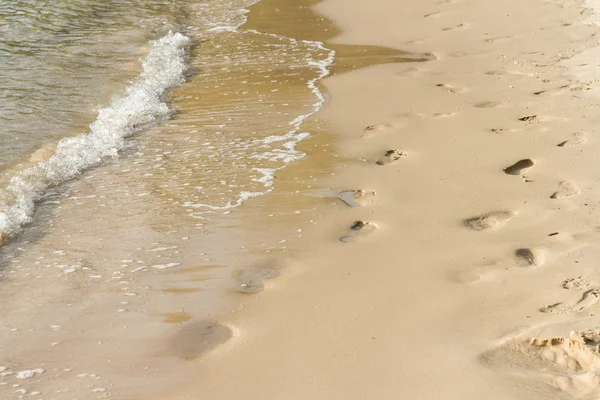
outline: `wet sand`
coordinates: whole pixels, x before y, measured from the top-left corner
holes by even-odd
[[[599,238],[596,205],[600,202],[595,131],[598,124],[594,53],[596,27],[581,22],[593,14],[578,2],[442,2],[426,1],[408,5],[388,0],[365,3],[330,0],[315,6],[318,11],[334,19],[342,30],[332,41],[341,44],[376,45],[436,56],[436,60],[420,63],[383,64],[337,74],[324,82],[330,96],[327,106],[316,118],[337,134],[335,173],[314,182],[322,191],[364,190],[376,195],[359,199],[361,207],[351,207],[340,199],[320,209],[323,214],[316,225],[307,227],[290,257],[288,268],[263,294],[248,301],[243,310],[219,321],[237,331],[228,343],[210,350],[194,365],[195,381],[155,398],[384,399],[409,398],[505,399],[594,398],[599,397],[597,336],[600,281],[597,271]],[[358,240],[341,240],[351,234]]]
[[[0,350],[0,393],[14,399],[33,393],[59,399],[80,397],[125,399],[155,393],[167,387],[194,379],[194,366],[208,354],[234,346],[242,336],[237,326],[221,321],[222,316],[238,310],[302,270],[294,267],[297,252],[302,255],[307,232],[341,203],[336,191],[327,194],[316,182],[333,173],[339,163],[333,130],[326,122],[313,119],[303,123],[299,132],[311,132],[312,138],[300,142],[296,149],[278,148],[258,140],[290,131],[289,119],[312,112],[316,99],[307,84],[319,71],[314,64],[298,63],[309,55],[316,62],[328,53],[314,44],[295,41],[315,38],[304,34],[297,23],[292,41],[272,36],[286,21],[259,28],[251,18],[242,41],[231,32],[192,49],[187,83],[169,93],[173,118],[136,136],[121,155],[50,191],[40,200],[35,217],[20,236],[10,240],[2,249],[2,266]],[[413,54],[373,46],[335,46],[339,54],[336,72],[374,64],[404,61]],[[244,173],[265,166],[260,156],[266,149],[290,158],[289,166],[276,172],[273,185],[259,173],[250,176]],[[272,191],[263,196],[249,198],[240,208],[228,207],[237,201],[240,190]],[[320,37],[332,37],[336,33],[330,21],[324,20]],[[301,10],[309,24],[323,18],[308,8]],[[37,154],[42,162],[54,152],[52,147]],[[20,379],[21,371],[35,371],[28,378]],[[253,15],[262,13],[259,2]],[[275,10],[271,3],[263,10]],[[276,21],[272,13],[265,20]]]

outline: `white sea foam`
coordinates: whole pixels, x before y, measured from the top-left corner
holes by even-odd
[[[45,370],[41,368],[35,368],[37,369],[27,370],[23,370],[16,373],[16,378],[19,379],[28,379],[32,378],[37,374],[41,374],[45,372]]]
[[[40,199],[48,188],[73,178],[86,169],[99,163],[106,157],[115,156],[125,145],[126,138],[167,116],[170,111],[167,105],[162,100],[162,96],[166,90],[183,82],[186,65],[185,47],[190,39],[179,33],[170,33],[164,37],[153,42],[148,54],[142,61],[142,72],[132,85],[127,88],[124,96],[114,99],[109,107],[100,109],[97,119],[90,126],[90,131],[74,137],[64,138],[58,143],[55,153],[47,160],[27,169],[12,177],[8,186],[0,192],[0,242],[19,231],[23,224],[30,222],[33,215],[36,200]]]
[[[181,263],[167,263],[165,264],[159,264],[151,266],[152,268],[161,269],[166,269],[176,267],[181,265]]]
[[[315,77],[307,82],[307,86],[317,98],[310,111],[297,117],[289,123],[291,130],[285,134],[271,136],[256,140],[260,143],[269,144],[283,142],[281,148],[277,148],[249,157],[253,159],[266,160],[270,162],[280,161],[284,164],[278,168],[253,168],[263,176],[252,180],[263,184],[265,190],[256,192],[242,191],[237,200],[220,205],[189,202],[184,202],[182,206],[188,208],[217,210],[226,210],[238,207],[250,198],[261,196],[271,192],[274,188],[274,181],[276,172],[284,168],[289,164],[304,158],[306,154],[295,149],[299,142],[310,137],[310,133],[301,131],[303,123],[317,113],[323,106],[326,100],[317,83],[329,75],[331,66],[335,59],[335,51],[325,47],[323,43],[315,41],[299,40],[279,35],[249,29],[246,33],[269,36],[295,44],[302,44],[327,54],[326,58],[319,60],[309,60],[308,65],[316,68],[319,72]],[[202,212],[194,212],[190,214],[194,217],[201,217]]]
[[[218,26],[208,30],[208,32],[235,32],[237,29],[237,27],[235,26]]]

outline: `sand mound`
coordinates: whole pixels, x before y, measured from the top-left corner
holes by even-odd
[[[532,386],[541,383],[548,385],[555,389],[579,398],[597,399],[600,394],[600,329],[581,332],[571,332],[568,337],[559,337],[547,339],[511,340],[496,348],[481,355],[481,359],[483,363],[493,368],[502,370],[520,379],[524,379],[530,382]]]

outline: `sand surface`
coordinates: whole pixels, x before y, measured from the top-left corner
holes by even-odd
[[[417,53],[434,53],[435,61],[379,65],[334,75],[325,81],[330,101],[318,117],[340,135],[336,173],[318,182],[324,190],[367,190],[352,208],[339,201],[318,224],[306,230],[302,244],[285,271],[260,295],[250,299],[244,309],[219,321],[233,328],[232,337],[191,364],[197,379],[158,398],[181,399],[489,399],[599,398],[600,390],[598,343],[600,276],[597,270],[600,257],[598,212],[600,175],[596,129],[600,120],[595,80],[597,27],[582,21],[594,14],[579,1],[464,1],[328,0],[315,8],[335,21],[343,31],[332,41],[336,43],[385,46]]]

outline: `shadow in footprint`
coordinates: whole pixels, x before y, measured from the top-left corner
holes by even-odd
[[[340,237],[340,241],[345,243],[354,242],[364,237],[373,232],[376,228],[375,224],[370,222],[360,221],[355,221],[351,226],[348,232],[344,236]]]
[[[520,248],[515,251],[515,256],[517,260],[518,265],[523,267],[538,266],[542,266],[545,262],[545,251],[541,249]]]
[[[533,160],[529,159],[523,159],[518,161],[510,166],[503,169],[505,170],[503,170],[506,174],[513,175],[520,175],[526,170],[532,167],[535,163]]]
[[[526,116],[519,118],[519,121],[526,122],[539,122],[539,117],[536,115],[528,115],[530,116]]]
[[[185,325],[175,336],[172,341],[170,348],[170,353],[182,359],[191,360],[195,359],[229,340],[233,337],[233,331],[228,327],[215,321],[202,321]]]

